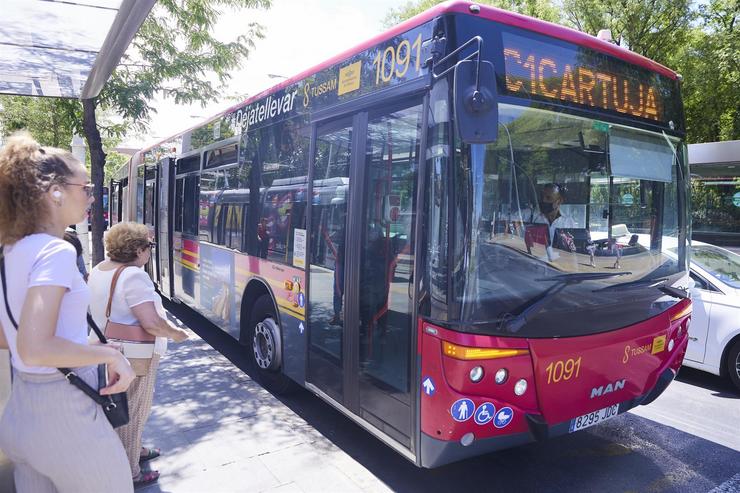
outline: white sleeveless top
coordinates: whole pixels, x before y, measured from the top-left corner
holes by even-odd
[[[19,323],[28,288],[39,286],[58,286],[66,289],[61,301],[55,332],[55,336],[80,344],[87,344],[87,328],[86,313],[90,298],[89,290],[77,268],[76,261],[76,251],[71,244],[55,236],[41,233],[27,236],[10,246],[5,246],[5,260],[6,278],[8,291],[7,296],[13,318]],[[39,374],[49,374],[58,372],[57,368],[25,365],[19,357],[16,344],[17,333],[7,314],[4,301],[0,298],[0,322],[10,348],[12,366],[23,372]],[[2,288],[0,284],[0,296],[2,296]]]
[[[153,302],[157,313],[163,318],[167,318],[160,297],[156,292],[152,280],[142,268],[129,267],[124,269],[118,279],[112,302],[110,320],[117,323],[135,325],[139,323],[131,308],[146,302]],[[104,330],[107,320],[105,313],[107,306],[111,285],[116,269],[103,271],[96,265],[89,274],[88,284],[90,291],[90,313],[100,329]],[[156,337],[155,352],[161,355],[165,353],[167,345],[167,339],[163,337]],[[97,340],[95,334],[91,333],[91,340]]]

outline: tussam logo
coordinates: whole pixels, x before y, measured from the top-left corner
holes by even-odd
[[[622,379],[609,384],[605,386],[594,387],[591,391],[590,398],[600,397],[618,390],[624,389],[626,383],[626,379]]]

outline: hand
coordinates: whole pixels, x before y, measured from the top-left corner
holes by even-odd
[[[98,340],[96,340],[89,343],[91,345],[109,347],[119,352],[122,352],[123,344],[119,342],[113,342],[107,341],[109,342],[104,343]]]
[[[128,361],[120,352],[116,351],[116,357],[107,366],[109,385],[99,390],[101,395],[108,395],[126,391],[136,376]]]
[[[172,340],[177,343],[183,342],[189,338],[189,335],[187,331],[180,329],[176,329],[176,333],[172,335]]]

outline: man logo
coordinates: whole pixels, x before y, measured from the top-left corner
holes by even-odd
[[[605,387],[603,386],[592,388],[590,398],[600,397],[618,390],[624,389],[626,381],[626,379],[616,380],[614,383],[610,383]]]

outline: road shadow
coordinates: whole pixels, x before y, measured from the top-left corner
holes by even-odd
[[[729,378],[725,378],[706,372],[696,369],[682,366],[675,380],[712,391],[714,396],[732,399],[740,399],[740,391],[731,382]]]

